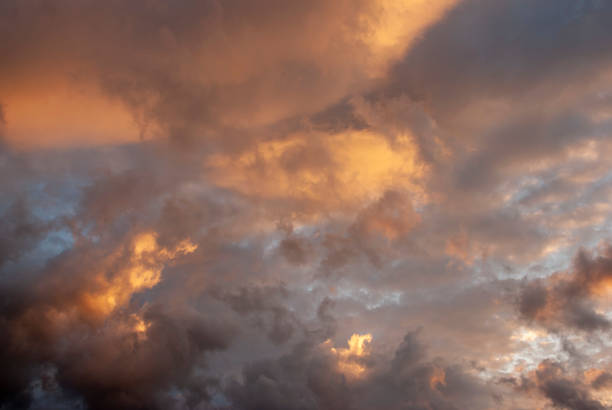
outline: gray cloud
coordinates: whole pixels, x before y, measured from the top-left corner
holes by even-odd
[[[612,250],[584,251],[610,236],[610,168],[610,6],[603,1],[495,1],[428,2],[428,7],[401,10],[401,3],[368,1],[261,2],[237,1],[109,3],[103,7],[93,1],[63,3],[30,0],[0,3],[0,50],[8,63],[1,67],[0,216],[0,408],[245,409],[432,409],[539,408],[602,409],[609,405],[603,395],[610,386],[608,289]],[[122,113],[132,120],[142,140],[125,138]],[[354,335],[371,335],[364,353],[346,343]]]
[[[595,296],[606,286],[610,276],[612,264],[610,262],[611,248],[607,247],[598,255],[593,255],[582,249],[575,257],[573,268],[568,274],[560,273],[549,278],[547,283],[538,280],[525,284],[520,296],[519,309],[524,318],[535,321],[554,328],[561,325],[560,332],[566,327],[587,331],[608,330],[610,326],[609,320],[595,309]]]

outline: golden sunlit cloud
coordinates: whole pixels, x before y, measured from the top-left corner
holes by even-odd
[[[170,249],[158,246],[156,233],[151,232],[139,234],[132,242],[128,266],[122,269],[109,280],[103,272],[97,277],[99,289],[93,292],[84,295],[84,303],[91,310],[105,316],[117,308],[124,305],[134,293],[151,288],[158,284],[161,279],[161,273],[166,263],[181,255],[192,253],[197,249],[197,245],[188,240],[183,240],[176,246]]]
[[[310,151],[308,138],[313,136],[299,136],[283,141],[272,141],[259,144],[256,149],[236,157],[225,155],[215,155],[207,161],[206,166],[216,184],[223,187],[233,189],[248,195],[270,199],[289,199],[311,201],[318,204],[318,211],[341,209],[348,209],[365,201],[376,199],[388,188],[404,189],[417,195],[423,193],[418,181],[425,175],[426,167],[420,161],[413,141],[407,136],[392,147],[384,137],[373,133],[353,131],[334,135],[320,135],[320,143],[315,152]]]
[[[338,371],[342,373],[349,378],[359,378],[363,376],[366,370],[366,368],[359,360],[369,355],[369,345],[372,340],[372,335],[368,333],[363,335],[357,334],[353,334],[347,342],[348,344],[348,348],[336,348],[331,345],[331,340],[324,341],[324,346],[328,347],[331,353],[337,357],[337,365]]]
[[[527,328],[522,327],[515,330],[510,338],[513,340],[517,340],[523,342],[532,342],[545,337],[546,333],[542,330]]]
[[[363,40],[371,49],[376,62],[370,69],[370,74],[374,76],[381,75],[387,68],[388,64],[399,57],[417,40],[424,30],[443,16],[459,0],[384,0],[375,3],[376,12],[362,17],[371,28],[362,36]]]
[[[430,378],[430,389],[435,390],[439,388],[439,386],[446,386],[446,374],[444,370],[441,368],[437,366],[433,367],[433,372]]]
[[[151,325],[150,323],[145,321],[141,316],[137,314],[133,314],[131,317],[132,326],[131,329],[133,333],[135,333],[139,340],[146,340],[147,335],[147,331]]]

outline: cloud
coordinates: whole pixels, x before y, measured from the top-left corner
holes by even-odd
[[[591,398],[587,389],[574,381],[563,376],[565,372],[562,366],[557,363],[551,362],[542,362],[538,367],[535,373],[536,383],[538,387],[552,402],[555,407],[580,410],[597,410],[607,408],[598,401]]]
[[[612,248],[605,246],[598,255],[593,255],[582,249],[575,257],[573,269],[566,273],[562,272],[550,277],[545,281],[537,280],[527,283],[521,291],[519,303],[520,312],[524,318],[541,323],[546,326],[563,331],[565,327],[578,329],[586,331],[608,330],[610,326],[609,320],[601,313],[597,311],[598,298],[608,294],[610,278],[612,273],[610,259],[612,255]]]
[[[0,67],[0,360],[0,408],[239,409],[365,409],[610,408],[609,278],[611,213],[610,132],[610,6],[601,1],[434,1],[356,0],[296,2],[227,0],[118,2],[72,1],[56,4],[38,0],[0,3],[0,51],[7,62]]]
[[[375,343],[369,335],[354,335],[348,340],[349,348],[336,349],[327,343],[302,345],[277,361],[267,361],[254,363],[245,370],[242,383],[236,382],[231,384],[227,393],[234,406],[241,409],[262,408],[304,408],[331,409],[340,406],[344,408],[361,409],[377,406],[389,409],[460,408],[470,395],[470,405],[476,408],[485,408],[493,402],[487,391],[474,380],[457,368],[449,368],[425,360],[425,354],[418,342],[416,332],[410,332],[405,337],[390,361],[382,362],[382,358],[371,357],[364,349],[368,340]],[[362,365],[355,361],[365,357]]]
[[[183,140],[201,139],[207,134],[211,143],[224,144],[224,136],[213,137],[225,128],[252,128],[295,116],[313,113],[355,91],[384,74],[390,62],[399,56],[425,28],[437,20],[455,1],[416,2],[408,6],[399,1],[315,2],[303,5],[268,0],[256,8],[244,1],[219,2],[212,0],[178,5],[151,1],[140,7],[113,1],[104,11],[92,2],[75,2],[50,6],[38,1],[3,5],[2,14],[8,20],[3,29],[8,40],[1,50],[11,62],[1,70],[8,90],[4,96],[10,141],[25,146],[81,145],[94,143],[134,141],[139,135],[156,136],[161,132]],[[102,113],[108,121],[98,121]]]

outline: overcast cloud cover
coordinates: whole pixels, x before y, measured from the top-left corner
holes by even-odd
[[[604,0],[141,0],[4,0],[0,4],[0,409],[329,410],[612,409],[612,3]]]

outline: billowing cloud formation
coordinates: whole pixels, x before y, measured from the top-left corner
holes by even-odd
[[[216,0],[180,3],[149,1],[137,6],[115,1],[103,8],[93,1],[67,3],[59,5],[35,1],[5,3],[2,7],[4,42],[2,52],[11,63],[3,66],[2,75],[9,139],[19,145],[106,142],[138,139],[138,128],[145,136],[159,131],[180,139],[192,139],[203,133],[222,143],[229,137],[220,130],[257,127],[289,117],[313,113],[359,90],[382,76],[391,61],[399,57],[424,29],[435,21],[453,4],[453,0],[420,1],[408,3],[395,0],[377,1],[318,1],[302,4],[272,0],[255,5],[247,1],[220,2]],[[128,112],[135,115],[130,124]]]
[[[143,2],[11,0],[0,3],[0,48],[5,64],[0,65],[0,409],[8,409],[533,409],[612,409],[611,278],[612,120],[611,30],[612,5],[600,0],[492,0],[184,1],[148,0]]]
[[[540,392],[547,397],[552,405],[556,408],[583,410],[600,410],[608,408],[607,406],[595,398],[590,395],[588,387],[582,377],[574,377],[568,376],[568,370],[558,362],[554,362],[549,360],[545,360],[538,365],[537,369],[532,372],[528,377],[524,377],[519,383],[513,379],[507,379],[503,382],[514,384],[517,392],[526,392],[533,390]]]
[[[527,284],[521,295],[520,304],[520,311],[525,317],[553,326],[557,325],[573,327],[588,331],[600,329],[606,330],[610,328],[610,323],[605,314],[597,312],[597,298],[607,298],[612,290],[612,248],[606,246],[600,255],[593,257],[583,250],[579,252],[574,261],[574,269],[568,274],[561,273],[551,276],[546,280],[550,283],[546,285],[538,281]]]
[[[417,340],[416,332],[410,332],[406,336],[389,362],[385,362],[380,358],[373,358],[366,350],[366,344],[372,341],[371,335],[354,335],[348,340],[349,349],[328,348],[328,342],[318,346],[302,345],[277,361],[265,361],[254,364],[244,371],[244,382],[231,384],[228,394],[239,409],[282,409],[286,408],[305,409],[315,408],[328,409],[344,408],[353,409],[385,408],[390,409],[459,408],[466,406],[473,408],[488,408],[495,405],[494,397],[475,380],[457,368],[449,368],[440,363],[433,363],[425,361],[425,353]],[[296,373],[295,368],[304,370]]]

